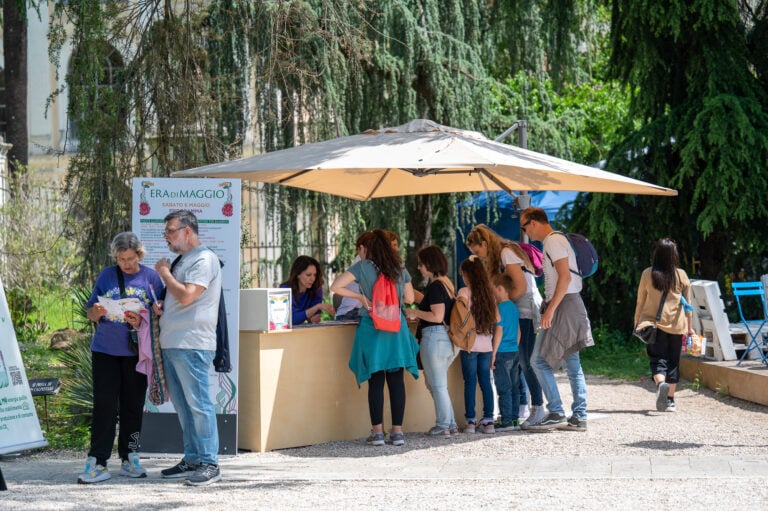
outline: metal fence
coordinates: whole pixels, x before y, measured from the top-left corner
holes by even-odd
[[[337,255],[332,228],[323,225],[322,229],[313,223],[312,214],[307,208],[297,207],[294,220],[299,230],[299,242],[288,251],[284,248],[281,231],[283,214],[276,210],[269,190],[263,185],[244,182],[242,188],[243,218],[243,235],[241,241],[241,287],[276,287],[287,278],[287,273],[295,255],[306,254],[316,258],[323,267],[327,287],[333,277],[329,264]],[[51,182],[35,182],[29,179],[24,188],[24,201],[30,205],[29,211],[66,211],[67,199],[60,186]],[[10,197],[10,190],[7,170],[4,165],[0,170],[0,211]],[[45,226],[41,224],[40,229],[63,231],[67,218],[67,214],[56,214],[49,217]],[[312,241],[308,233],[312,231],[324,231],[324,239]],[[0,272],[6,269],[4,250],[0,250]],[[8,218],[0,218],[4,226]],[[30,217],[28,221],[40,221]],[[0,233],[0,244],[4,234]]]
[[[313,212],[297,204],[291,213],[278,211],[269,188],[262,184],[252,184],[243,181],[242,190],[243,216],[243,240],[241,240],[241,287],[276,287],[286,279],[294,255],[309,255],[317,259],[323,268],[327,288],[332,276],[329,262],[334,260],[337,254],[335,246],[333,229],[324,225],[321,229],[313,218]],[[299,237],[299,242],[289,254],[284,247],[282,233],[284,228],[283,223],[287,214],[296,215],[291,220],[295,223]],[[318,230],[323,230],[323,240],[311,241]]]

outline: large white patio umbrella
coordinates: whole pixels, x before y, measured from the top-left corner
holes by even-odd
[[[342,196],[358,200],[406,195],[501,190],[560,190],[674,196],[678,191],[547,155],[492,141],[481,134],[440,125],[428,120],[419,119],[398,127],[375,130],[231,161],[175,172],[174,177],[229,177],[285,185]]]

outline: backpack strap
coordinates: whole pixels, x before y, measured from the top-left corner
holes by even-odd
[[[124,275],[119,265],[115,265],[116,270],[119,289],[121,298],[127,298],[125,288],[125,282]]]
[[[172,262],[170,266],[170,272],[173,273],[174,269],[178,264],[180,261],[182,257],[182,255],[178,255]],[[165,300],[167,293],[167,287],[163,287],[163,288],[162,292],[158,294],[157,299],[163,301]]]
[[[453,307],[453,303],[457,300],[457,294],[454,292],[453,294],[450,290],[443,279],[438,278],[437,280],[442,284],[446,292],[451,300],[451,305],[450,309],[445,311],[442,324],[449,328],[449,324],[446,322],[446,318],[450,318],[451,311]]]
[[[368,261],[372,265],[375,270],[377,274],[375,279],[373,283],[368,282],[367,278],[365,276],[365,270],[361,270],[361,276],[367,285],[370,290],[371,294],[370,298],[366,296],[366,299],[370,302],[371,298],[372,300],[373,287],[375,284],[375,280],[377,279],[380,272],[376,264],[372,261],[368,259],[363,259],[363,261]],[[361,287],[359,292],[365,296]]]
[[[575,254],[575,249],[572,243],[566,234],[561,231],[553,230],[552,233],[556,233],[561,235],[565,237]],[[582,276],[580,272],[576,270],[571,269],[569,263],[569,271],[574,274],[581,277]],[[554,263],[550,255],[546,251],[544,252],[549,260],[552,267],[554,267]]]
[[[170,269],[171,273],[172,273],[174,269],[180,261],[182,257],[182,255],[178,255],[173,261],[171,264]]]

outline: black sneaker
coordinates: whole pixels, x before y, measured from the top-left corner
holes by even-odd
[[[567,421],[559,426],[558,429],[571,431],[575,431],[586,432],[587,428],[587,420],[578,418],[574,416],[570,416]]]
[[[675,402],[673,398],[668,397],[667,399],[667,403],[665,411],[668,412],[676,412],[676,407]]]
[[[534,431],[548,431],[557,428],[566,423],[566,417],[562,414],[551,412],[539,423],[530,425],[528,429]]]
[[[195,486],[204,486],[221,480],[221,473],[218,465],[213,464],[201,463],[193,474],[186,479],[185,484]]]
[[[161,477],[171,479],[185,478],[191,475],[197,469],[197,465],[192,465],[188,463],[183,459],[178,464],[170,468],[161,471]]]
[[[499,421],[495,423],[495,429],[497,432],[514,431],[520,431],[520,421],[516,419],[516,420],[503,421]]]

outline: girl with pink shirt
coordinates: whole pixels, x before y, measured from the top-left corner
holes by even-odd
[[[481,259],[473,254],[460,265],[461,276],[467,286],[460,289],[457,296],[466,298],[475,321],[477,333],[474,344],[469,352],[462,350],[460,354],[464,384],[465,414],[466,424],[465,433],[495,433],[494,422],[494,400],[491,373],[493,336],[501,334],[497,324],[500,320],[497,305],[487,272]],[[476,405],[476,389],[479,382],[483,403],[483,419],[477,424],[475,411]]]

